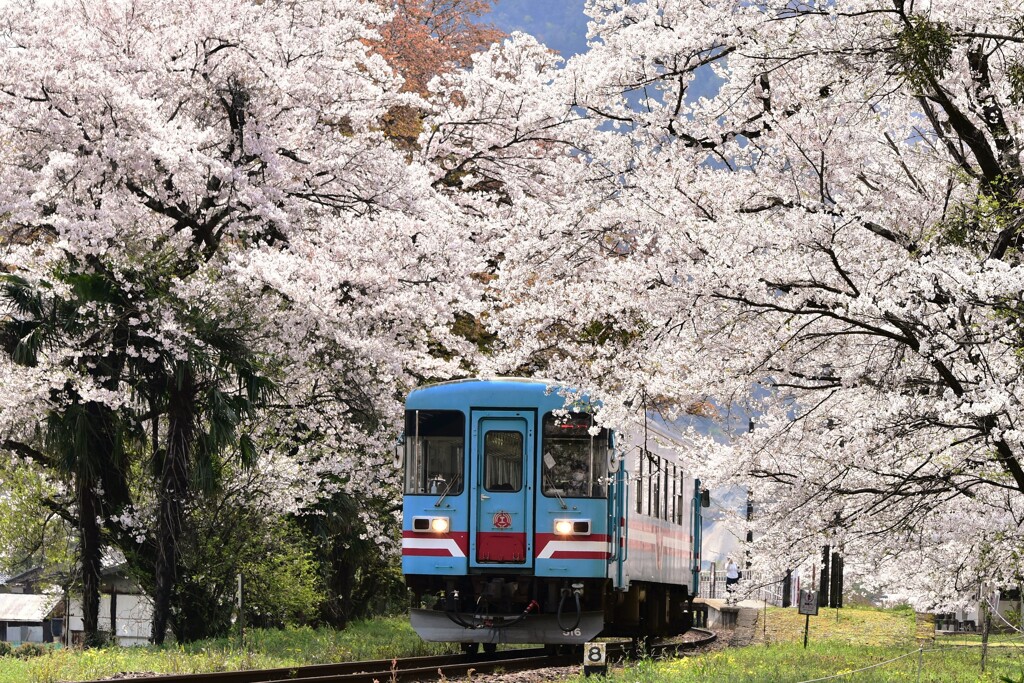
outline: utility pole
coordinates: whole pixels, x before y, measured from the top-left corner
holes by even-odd
[[[242,651],[245,649],[245,633],[244,622],[243,599],[243,578],[241,573],[237,573],[237,592],[236,596],[238,620],[241,646]]]

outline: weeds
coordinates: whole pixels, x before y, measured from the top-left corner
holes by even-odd
[[[327,629],[295,628],[280,630],[254,630],[247,632],[245,650],[240,648],[237,638],[212,639],[189,644],[127,648],[112,646],[83,651],[75,649],[54,650],[28,659],[0,658],[0,683],[50,683],[100,679],[127,672],[182,674],[263,668],[286,668],[325,663],[374,659],[394,659],[420,655],[456,653],[457,648],[444,644],[424,643],[403,618],[383,618],[353,623],[343,631]]]

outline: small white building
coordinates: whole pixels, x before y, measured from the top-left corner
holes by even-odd
[[[103,568],[98,620],[99,629],[111,634],[119,646],[147,645],[150,641],[153,612],[153,602],[137,584],[124,573],[124,565]],[[84,628],[81,596],[74,596],[70,602],[69,629],[71,644],[81,643]]]
[[[61,595],[43,594],[0,593],[0,641],[6,641],[16,646],[26,642],[37,643],[46,643],[59,641],[63,632],[63,600]]]

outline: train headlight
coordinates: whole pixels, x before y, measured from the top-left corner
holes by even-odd
[[[591,535],[591,521],[588,519],[556,519],[554,522],[554,533],[561,536],[578,535]]]
[[[421,532],[446,533],[450,530],[449,517],[424,517],[414,517],[412,527],[414,532]]]

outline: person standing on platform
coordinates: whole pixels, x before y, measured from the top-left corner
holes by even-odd
[[[735,604],[737,603],[734,593],[736,585],[740,578],[738,566],[732,557],[728,557],[726,567],[726,589],[727,593],[726,604],[732,603]]]

